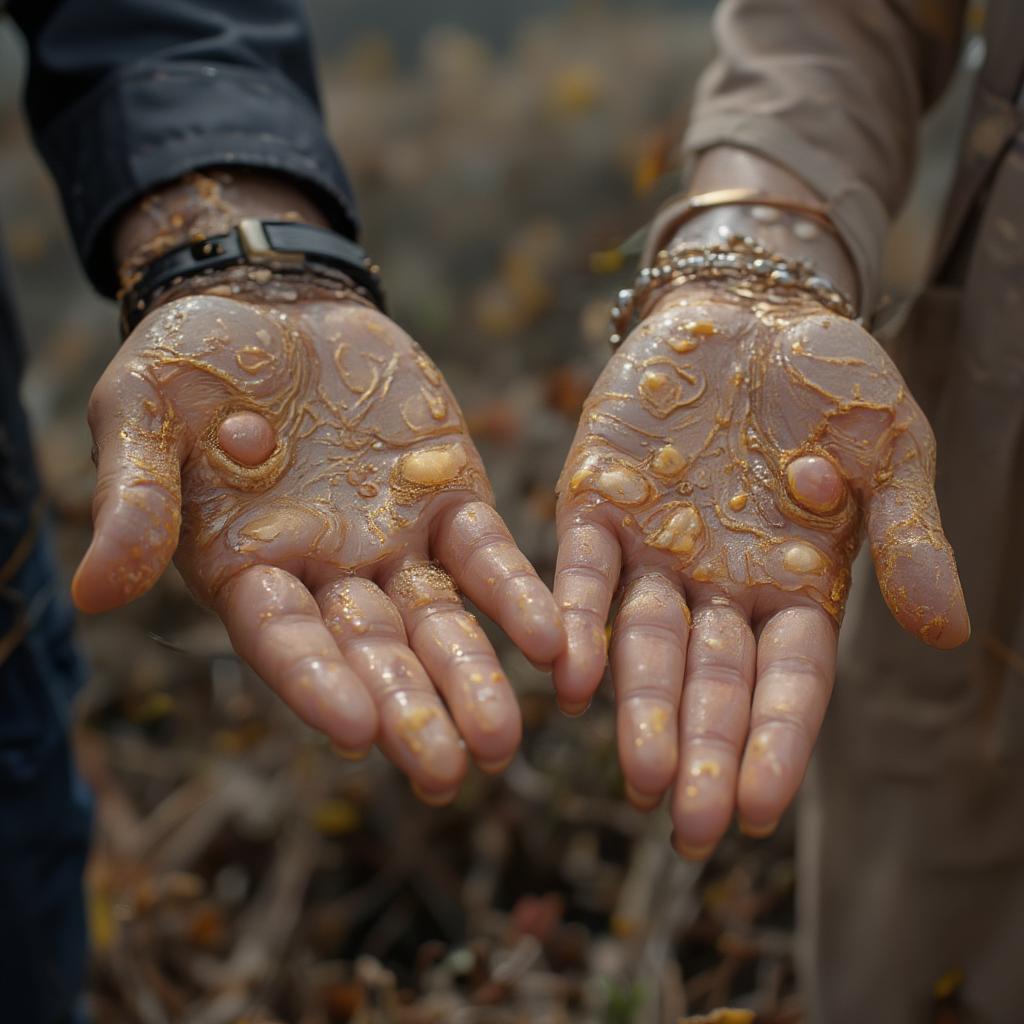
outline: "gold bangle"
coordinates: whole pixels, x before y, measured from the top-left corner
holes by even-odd
[[[712,191],[688,197],[675,209],[672,203],[665,212],[672,214],[661,225],[655,217],[658,238],[652,247],[656,252],[664,248],[663,239],[676,231],[688,221],[701,213],[721,206],[762,206],[782,210],[802,216],[813,221],[830,233],[846,248],[845,242],[831,218],[825,205],[818,203],[793,199],[783,195],[765,192],[750,188],[733,188]]]

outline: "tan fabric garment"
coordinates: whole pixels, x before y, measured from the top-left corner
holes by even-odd
[[[840,678],[801,808],[799,886],[805,985],[813,1024],[914,1024],[930,1020],[934,984],[948,971],[963,971],[962,997],[972,1024],[1020,1024],[1024,1019],[1024,125],[1024,1],[991,0],[987,18],[987,48],[935,263],[943,279],[922,298],[894,353],[937,433],[939,506],[960,566],[974,631],[969,645],[954,653],[931,652],[896,628],[865,565],[843,629]],[[918,116],[944,85],[955,62],[964,4],[955,0],[723,0],[715,17],[719,57],[704,78],[685,145],[692,153],[719,143],[750,148],[792,169],[827,199],[857,261],[863,288],[875,296],[885,233],[911,179]]]

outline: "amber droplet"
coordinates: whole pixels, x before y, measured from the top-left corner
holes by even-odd
[[[787,545],[783,557],[783,564],[786,569],[792,572],[802,574],[815,574],[821,572],[825,565],[825,557],[813,546],[803,541],[796,541]]]
[[[698,347],[698,343],[692,338],[687,336],[680,336],[668,339],[667,344],[676,352],[682,354],[693,351]]]
[[[667,444],[657,450],[650,463],[652,471],[660,477],[669,478],[677,476],[685,467],[685,459],[673,444]]]
[[[593,486],[600,494],[617,505],[626,506],[641,505],[649,499],[651,491],[649,482],[640,472],[624,466],[616,466],[600,471]]]
[[[467,464],[468,458],[465,448],[457,444],[453,444],[424,449],[408,454],[402,458],[399,471],[406,481],[417,486],[434,487],[446,484],[457,478]]]
[[[283,532],[284,524],[278,516],[271,514],[254,519],[239,530],[241,535],[260,542],[269,542],[274,540]]]
[[[640,382],[641,389],[651,395],[659,393],[665,388],[668,383],[668,378],[666,374],[658,371],[648,370],[643,375]]]
[[[689,505],[682,505],[662,520],[647,536],[647,541],[652,547],[687,556],[693,552],[703,531],[703,522],[697,509]]]
[[[709,321],[688,321],[685,325],[686,329],[691,333],[700,336],[710,336],[716,334],[716,329],[713,323]]]

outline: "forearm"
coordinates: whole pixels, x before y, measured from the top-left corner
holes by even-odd
[[[25,103],[37,144],[61,192],[71,232],[87,273],[99,292],[112,296],[118,289],[118,267],[150,235],[190,229],[187,210],[183,224],[163,224],[147,196],[172,197],[190,174],[205,168],[231,167],[236,181],[264,180],[276,182],[282,193],[257,196],[253,214],[299,211],[304,221],[312,218],[311,200],[328,225],[346,236],[356,237],[355,209],[349,182],[321,122],[309,34],[302,0],[160,0],[107,0],[101,5],[88,0],[12,0],[10,10],[25,36],[30,60]],[[217,197],[201,197],[202,217],[215,221]],[[129,209],[142,207],[140,232],[124,227],[139,219]],[[115,254],[115,234],[127,240]],[[245,204],[229,194],[228,204]]]
[[[684,143],[687,156],[698,161],[696,190],[770,186],[765,190],[816,200],[826,208],[855,264],[860,303],[869,315],[875,305],[882,249],[890,220],[902,201],[913,171],[918,120],[923,109],[941,90],[955,64],[964,4],[961,0],[938,0],[932,5],[916,5],[906,0],[721,0],[715,19],[716,60],[703,75]],[[726,159],[716,152],[724,148],[747,151],[753,160],[746,164],[736,154]],[[826,253],[815,251],[816,260],[829,262]]]

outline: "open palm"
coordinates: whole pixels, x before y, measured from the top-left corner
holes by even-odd
[[[616,587],[622,590],[611,643],[611,666],[618,704],[620,756],[630,795],[641,806],[653,804],[674,783],[672,810],[678,848],[687,855],[704,857],[721,837],[736,807],[749,832],[769,832],[797,790],[823,717],[833,682],[837,638],[854,558],[866,523],[880,586],[899,623],[936,647],[956,646],[970,631],[952,553],[942,532],[933,490],[934,446],[931,430],[891,361],[867,331],[810,302],[783,307],[692,284],[672,291],[620,347],[590,394],[560,482],[558,518],[560,544],[555,593],[569,632],[567,651],[555,664],[555,683],[563,707],[578,711],[589,700],[605,669],[605,624]]]
[[[102,611],[141,594],[160,576],[172,555],[194,594],[221,615],[235,648],[299,715],[348,751],[363,752],[376,738],[428,800],[450,799],[465,769],[464,743],[484,767],[497,769],[513,755],[522,729],[515,697],[488,640],[461,602],[456,585],[499,622],[532,661],[545,664],[561,652],[565,636],[552,599],[493,508],[490,487],[457,405],[434,364],[398,326],[375,311],[351,301],[253,302],[202,294],[170,302],[143,321],[113,361],[95,389],[89,417],[99,456],[94,538],[74,581],[73,596],[85,611]]]

